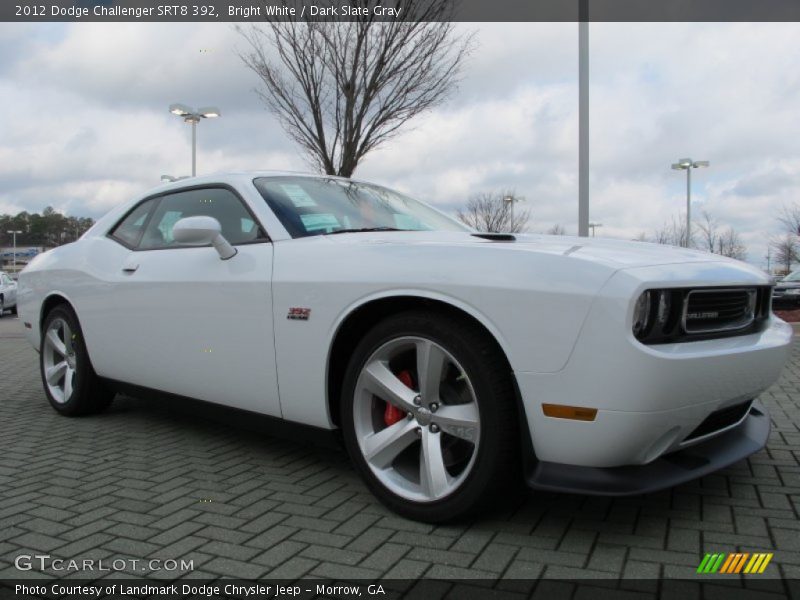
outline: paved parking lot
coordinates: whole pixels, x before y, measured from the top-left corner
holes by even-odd
[[[780,382],[762,397],[772,414],[773,430],[768,448],[750,459],[713,476],[662,493],[627,499],[608,499],[532,492],[512,509],[457,526],[435,527],[398,518],[379,505],[355,476],[344,452],[257,434],[239,428],[168,411],[152,402],[119,397],[109,412],[97,417],[70,419],[57,416],[47,404],[37,374],[37,356],[22,337],[19,321],[9,317],[0,320],[0,578],[19,577],[12,560],[21,553],[44,553],[63,558],[153,557],[194,560],[193,577],[217,576],[287,578],[306,576],[341,578],[625,578],[620,587],[634,591],[658,585],[644,580],[659,578],[692,578],[704,552],[775,552],[774,559],[762,577],[800,578],[800,429],[800,348]]]

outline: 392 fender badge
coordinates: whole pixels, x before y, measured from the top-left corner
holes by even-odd
[[[291,307],[288,312],[287,319],[292,320],[302,320],[306,321],[310,318],[311,309],[302,307]]]

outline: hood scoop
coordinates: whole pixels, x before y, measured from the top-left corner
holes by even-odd
[[[473,233],[472,236],[484,239],[491,241],[502,242],[512,242],[516,241],[516,237],[514,235],[505,233]]]

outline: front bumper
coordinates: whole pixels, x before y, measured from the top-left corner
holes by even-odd
[[[539,462],[595,468],[611,468],[647,465],[666,455],[703,442],[691,435],[711,415],[756,398],[777,380],[790,352],[793,333],[791,326],[772,315],[762,331],[745,335],[670,344],[642,345],[631,334],[632,308],[631,298],[636,298],[646,288],[697,286],[697,281],[721,287],[739,284],[729,279],[727,269],[711,265],[677,265],[673,268],[687,279],[679,279],[668,266],[621,271],[611,278],[595,299],[566,365],[558,371],[549,373],[515,372],[535,457]],[[543,404],[564,405],[596,409],[596,417],[591,422],[544,415]]]
[[[550,462],[536,462],[527,476],[527,484],[534,489],[595,495],[618,496],[644,494],[675,486],[709,474],[739,461],[762,449],[766,444],[770,430],[770,421],[767,413],[760,401],[755,401],[743,422],[737,426],[708,440],[678,451],[664,455],[651,463],[644,465],[602,468],[567,465]]]

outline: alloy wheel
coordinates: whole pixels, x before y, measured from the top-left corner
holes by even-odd
[[[379,347],[365,362],[356,384],[353,416],[356,436],[362,455],[370,469],[384,486],[401,497],[418,502],[432,502],[450,495],[466,480],[474,465],[480,438],[480,417],[476,395],[468,376],[456,359],[436,342],[421,337],[409,336],[392,340]]]
[[[74,380],[77,368],[77,356],[74,349],[74,335],[69,325],[64,319],[56,318],[49,324],[45,333],[42,351],[43,355],[44,373],[45,381],[52,398],[59,404],[66,403],[71,398],[74,388]]]

